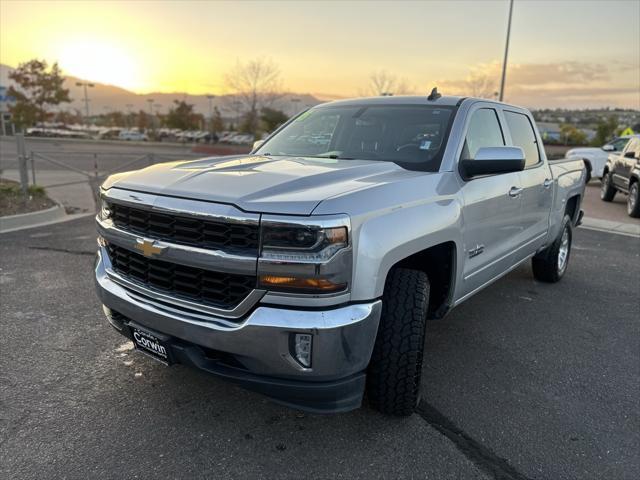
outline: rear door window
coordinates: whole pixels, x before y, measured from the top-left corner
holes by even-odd
[[[523,148],[525,156],[525,168],[536,165],[541,161],[538,144],[531,121],[526,115],[519,113],[508,111],[504,112],[506,122],[511,134],[513,145]]]

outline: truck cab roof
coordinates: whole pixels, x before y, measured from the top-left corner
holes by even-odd
[[[483,98],[456,96],[445,96],[432,100],[428,100],[428,94],[423,95],[410,95],[366,97],[333,101],[318,105],[312,108],[321,108],[334,106],[383,105],[412,105],[453,106],[458,106],[464,101],[471,101],[469,102],[479,101],[501,105],[509,105],[502,102],[490,99]],[[521,110],[522,107],[512,106]]]
[[[396,105],[400,104],[405,105],[409,104],[424,105],[454,106],[466,98],[465,97],[451,96],[443,96],[434,100],[428,100],[428,93],[423,96],[414,95],[392,96],[379,96],[340,100],[330,102],[320,105],[321,107],[330,106],[386,105]]]

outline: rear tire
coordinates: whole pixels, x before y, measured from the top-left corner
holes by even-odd
[[[636,181],[631,184],[627,200],[627,205],[628,215],[632,217],[636,218],[640,217],[640,208],[639,187],[639,183],[640,182]]]
[[[616,193],[616,190],[612,183],[612,178],[610,172],[604,172],[601,182],[601,189],[600,196],[601,200],[608,202],[612,201]]]
[[[568,266],[571,250],[572,240],[572,227],[570,215],[565,215],[560,232],[556,240],[544,250],[533,257],[532,262],[533,273],[536,280],[549,283],[553,283],[557,282],[562,278],[566,271]]]
[[[592,177],[592,167],[589,161],[585,160],[583,160],[584,164],[585,164],[586,174],[585,183],[587,184],[591,181]]]
[[[384,414],[399,416],[408,416],[413,413],[420,399],[420,386],[425,339],[426,319],[429,302],[429,279],[423,271],[401,268],[395,268],[389,272],[385,286],[380,324],[367,377],[367,392],[370,405]]]

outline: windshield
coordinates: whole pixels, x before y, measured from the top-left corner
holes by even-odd
[[[291,122],[259,148],[256,153],[266,155],[284,155],[364,160],[391,161],[409,169],[438,171],[449,128],[453,108],[424,105],[360,105],[358,106],[333,106],[314,108],[305,112]]]

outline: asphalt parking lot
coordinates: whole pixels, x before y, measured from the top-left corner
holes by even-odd
[[[92,218],[0,235],[0,458],[0,478],[357,478],[640,479],[640,297],[640,238],[578,229],[568,275],[556,286],[534,282],[529,265],[519,268],[454,311],[447,319],[428,324],[423,397],[418,413],[407,419],[387,418],[367,408],[335,416],[308,415],[279,406],[259,396],[202,373],[179,366],[168,368],[128,349],[130,345],[105,322],[94,292],[92,274],[95,238]]]

